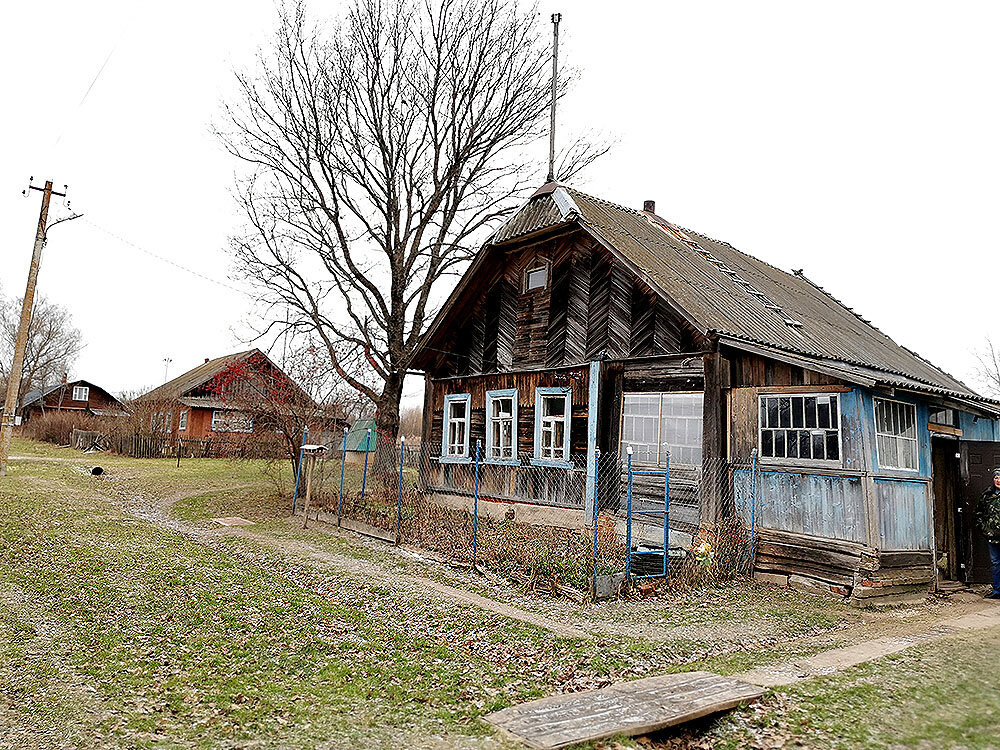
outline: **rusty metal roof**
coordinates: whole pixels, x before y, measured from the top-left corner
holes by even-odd
[[[549,190],[542,189],[492,237],[493,245],[559,224],[578,220],[582,226],[631,265],[637,274],[674,303],[700,331],[726,339],[754,343],[811,358],[839,363],[845,374],[896,386],[989,402],[955,378],[893,340],[802,274],[791,274],[744,253],[728,244],[673,224],[656,215],[623,207],[565,186],[560,186],[572,199],[580,215],[564,215]]]

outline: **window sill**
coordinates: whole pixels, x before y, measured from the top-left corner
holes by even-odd
[[[574,465],[572,462],[559,460],[548,459],[532,458],[529,463],[534,466],[556,468],[573,469]]]
[[[471,457],[465,456],[440,456],[437,460],[441,463],[464,464],[472,463]]]
[[[480,463],[488,465],[513,466],[520,466],[521,464],[520,460],[516,459],[483,459]]]

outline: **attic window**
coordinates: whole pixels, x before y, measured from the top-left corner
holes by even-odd
[[[525,292],[546,288],[548,277],[548,269],[547,265],[542,265],[531,268],[525,272],[524,283],[524,288]]]
[[[73,391],[73,401],[89,401],[89,387],[85,386],[74,386]]]

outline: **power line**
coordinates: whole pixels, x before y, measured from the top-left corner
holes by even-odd
[[[147,249],[125,238],[120,235],[97,224],[83,216],[84,222],[122,243],[164,263],[216,285],[222,287],[256,301],[257,297],[248,292],[194,270]]]

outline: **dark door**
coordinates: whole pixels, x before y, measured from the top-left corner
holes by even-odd
[[[991,579],[991,567],[986,539],[976,526],[975,519],[976,508],[983,492],[992,485],[993,470],[1000,465],[1000,443],[993,442],[961,441],[963,493],[962,503],[957,510],[956,536],[959,541],[959,563],[964,566],[966,583],[989,583]]]
[[[934,506],[934,523],[935,545],[939,575],[949,580],[958,581],[965,581],[965,571],[960,566],[959,546],[956,531],[960,518],[957,508],[964,504],[960,468],[959,441],[953,437],[941,436],[934,434],[932,438],[932,451]]]

